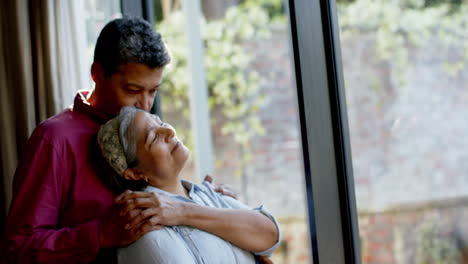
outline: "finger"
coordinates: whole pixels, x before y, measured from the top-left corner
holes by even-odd
[[[273,262],[268,258],[264,256],[257,256],[257,260],[258,260],[260,264],[273,264]]]
[[[153,196],[154,194],[155,193],[147,192],[136,192],[128,191],[130,192],[125,192],[118,198],[121,198],[116,201],[118,203],[125,203],[127,200],[139,198],[148,198]]]
[[[211,175],[207,174],[204,179],[204,181],[208,181],[209,183],[213,183],[213,179]]]
[[[140,213],[131,219],[130,218],[130,222],[125,226],[126,229],[130,229],[139,225],[143,224],[144,222],[157,215],[159,211],[157,209],[153,208],[149,208],[140,212]]]
[[[124,196],[132,192],[130,191],[132,190],[128,190],[128,189],[126,190],[118,196],[115,198],[115,202],[117,202],[117,203],[121,201]]]
[[[149,232],[156,230],[159,230],[163,228],[165,226],[159,225],[149,225],[142,227],[139,232],[139,237],[143,236],[144,235]]]
[[[154,196],[155,197],[147,198],[140,198],[132,199],[128,200],[121,211],[121,215],[123,215],[128,214],[131,210],[138,209],[156,208],[160,206],[160,202],[158,197]]]
[[[159,223],[159,217],[157,216],[153,216],[153,217],[147,220],[139,226],[134,228],[136,229],[136,232],[140,235],[142,235],[150,231],[160,229],[164,226],[160,224]]]
[[[222,192],[224,188],[225,187],[221,184],[214,184],[213,186],[214,190],[218,192]]]
[[[234,192],[230,190],[223,189],[223,191],[221,193],[226,196],[229,196],[233,198],[237,199],[237,194]]]
[[[217,186],[214,189],[215,191],[227,196],[238,199],[237,198],[237,194],[229,187],[225,185],[221,184]]]
[[[131,240],[130,243],[134,242],[140,238],[147,233],[152,231],[161,229],[164,226],[158,225],[154,225],[148,224],[146,225],[142,225],[133,229],[128,231],[131,238],[129,239]]]
[[[138,209],[134,209],[130,211],[129,210],[128,216],[131,220],[132,219],[138,216],[142,211],[143,210]]]
[[[229,192],[235,194],[235,191],[228,185],[221,184],[220,186],[224,192]]]

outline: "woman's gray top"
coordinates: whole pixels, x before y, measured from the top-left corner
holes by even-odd
[[[125,248],[118,249],[118,256],[119,264],[167,263],[170,264],[201,264],[240,263],[244,264],[255,263],[254,255],[271,256],[274,250],[278,247],[281,240],[281,231],[275,218],[267,211],[265,207],[261,206],[251,210],[256,210],[270,218],[275,224],[278,230],[279,237],[276,244],[271,248],[265,251],[252,253],[239,248],[224,240],[207,232],[194,228],[186,226],[180,226],[164,227],[160,230],[149,232],[134,243]],[[192,200],[166,192],[156,187],[148,186],[145,191],[168,195],[172,198],[186,202],[193,202],[202,205],[219,208],[251,209],[237,200],[227,196],[215,192],[209,183],[205,181],[201,184],[195,184],[189,181],[182,180],[182,184],[187,189]]]

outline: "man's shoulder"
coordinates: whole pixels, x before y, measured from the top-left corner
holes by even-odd
[[[92,134],[96,133],[99,126],[96,122],[82,114],[77,112],[70,108],[68,108],[56,115],[55,115],[40,123],[33,132],[32,137],[39,137],[44,138],[50,141],[54,141],[74,137],[78,134]]]

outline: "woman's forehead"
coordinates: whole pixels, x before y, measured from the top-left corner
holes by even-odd
[[[141,133],[144,134],[148,133],[148,130],[150,130],[155,127],[160,126],[162,122],[159,117],[159,116],[151,114],[147,112],[143,111],[139,111],[135,116],[134,120],[134,124]]]

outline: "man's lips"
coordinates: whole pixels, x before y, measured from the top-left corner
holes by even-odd
[[[175,145],[171,151],[171,154],[176,150],[179,148],[180,144],[180,143],[178,140]]]

